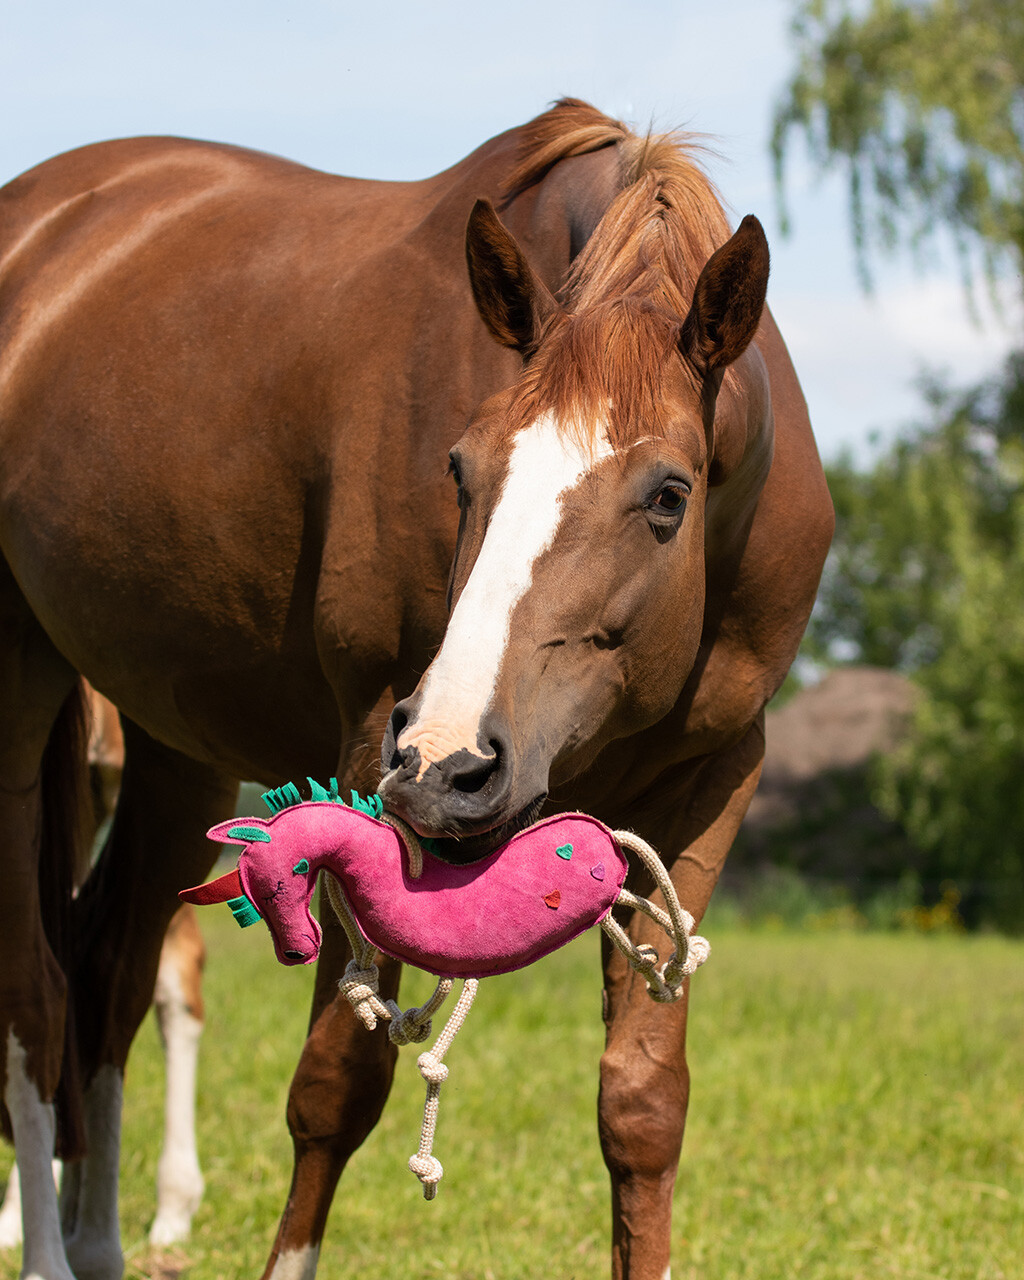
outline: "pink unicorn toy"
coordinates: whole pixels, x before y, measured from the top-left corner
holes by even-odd
[[[630,832],[614,832],[585,814],[563,814],[537,822],[480,860],[462,866],[440,860],[399,818],[382,814],[379,796],[342,803],[334,778],[329,791],[310,779],[312,800],[304,803],[293,783],[263,796],[273,816],[237,818],[209,830],[211,840],[244,845],[236,869],[212,882],[181,891],[180,898],[201,905],[226,901],[242,927],[263,919],[270,930],[278,959],[285,965],[310,964],[318,957],[323,933],[310,908],[318,876],[324,871],[329,898],[348,934],[354,955],[339,986],[370,1030],[380,1018],[390,1022],[389,1034],[398,1044],[427,1037],[431,1019],[458,977],[467,981],[450,1021],[432,1051],[420,1055],[419,1067],[429,1086],[420,1150],[409,1163],[423,1183],[427,1198],[433,1198],[442,1168],[431,1153],[439,1087],[448,1072],[441,1060],[470,1006],[479,979],[529,965],[599,924],[645,979],[653,999],[670,1002],[681,996],[683,979],[708,957],[708,943],[692,935],[693,919],[679,905],[667,872],[651,848]],[[437,990],[423,1008],[404,1011],[379,997],[374,956],[376,950],[440,977]],[[635,947],[610,913],[617,902],[645,912],[665,928],[676,944],[670,959],[659,968],[653,947]],[[628,868],[625,848],[635,852],[653,874],[669,908],[666,912],[623,888]]]

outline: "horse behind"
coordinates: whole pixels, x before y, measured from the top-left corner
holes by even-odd
[[[117,1277],[116,1137],[124,1061],[152,991],[161,940],[182,886],[202,880],[216,854],[203,832],[230,815],[236,780],[338,775],[344,786],[379,790],[388,806],[455,862],[480,858],[539,815],[577,808],[639,833],[663,853],[684,904],[700,919],[757,780],[763,753],[763,710],[797,651],[831,533],[831,508],[796,375],[765,305],[769,253],[759,223],[747,217],[734,235],[685,138],[642,138],[582,102],[567,100],[432,178],[412,183],[356,182],[229,147],[170,139],[121,140],[58,156],[0,191],[0,821],[5,892],[0,907],[0,1037],[5,1095],[26,1194],[25,1274],[52,1280]],[[687,1105],[686,1002],[657,1008],[615,955],[605,957],[599,1132],[612,1183],[614,1276],[660,1280],[669,1266],[672,1191]],[[367,1034],[335,992],[346,957],[341,931],[327,926],[307,1041],[287,1108],[296,1153],[292,1187],[266,1272],[277,1280],[312,1277],[336,1180],[386,1102],[396,1054],[384,1033]],[[125,723],[126,765],[116,816],[99,862],[73,903],[69,891],[79,675],[117,704]],[[78,1221],[63,1241],[48,1166],[56,1130],[62,1149],[83,1159]],[[635,942],[651,941],[641,913],[624,922]],[[382,970],[382,995],[397,995],[398,965]]]
[[[193,907],[183,904],[172,918],[162,944],[153,1001],[164,1056],[165,1078],[164,1132],[156,1179],[156,1212],[148,1234],[150,1244],[160,1247],[179,1242],[188,1237],[193,1215],[201,1199],[204,1183],[198,1159],[195,1125],[196,1082],[199,1044],[203,1029],[202,973],[205,962],[205,947]],[[89,717],[88,759],[90,788],[98,828],[113,817],[124,768],[124,741],[116,709],[93,690],[86,689]],[[0,1210],[0,1249],[9,1249],[22,1244],[22,1207],[17,1164],[13,1165]],[[74,1165],[64,1181],[58,1173],[58,1183],[62,1185],[62,1215],[70,1213],[79,1171]]]

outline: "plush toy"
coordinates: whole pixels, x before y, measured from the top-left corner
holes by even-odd
[[[479,861],[459,866],[442,860],[400,818],[382,813],[379,796],[342,803],[334,779],[329,790],[310,780],[312,799],[305,803],[293,783],[264,795],[271,818],[239,818],[214,826],[207,835],[217,842],[243,844],[237,869],[213,882],[182,891],[180,898],[201,905],[226,901],[242,926],[266,920],[279,961],[287,965],[312,963],[319,955],[322,933],[310,907],[318,876],[324,870],[328,896],[349,938],[354,955],[339,986],[364,1024],[372,1030],[379,1019],[388,1021],[393,1042],[426,1039],[432,1017],[459,978],[466,984],[440,1039],[418,1062],[429,1089],[420,1148],[409,1164],[421,1179],[426,1197],[432,1199],[443,1170],[431,1153],[440,1086],[448,1071],[441,1060],[471,1005],[478,979],[527,966],[598,924],[646,979],[653,999],[670,1002],[681,996],[683,979],[704,961],[710,951],[705,939],[692,936],[693,920],[679,905],[667,872],[649,845],[630,832],[612,832],[596,819],[582,814],[563,814],[537,822]],[[422,1008],[403,1011],[379,997],[376,950],[440,977],[434,995]],[[635,947],[610,913],[616,902],[644,912],[661,925],[676,943],[673,955],[659,970],[653,947]],[[652,873],[669,907],[666,912],[623,888],[628,866],[624,849],[634,850]]]

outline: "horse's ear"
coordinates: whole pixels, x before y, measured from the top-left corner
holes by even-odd
[[[733,236],[710,257],[698,279],[691,308],[682,326],[679,343],[682,354],[704,375],[722,371],[745,351],[757,331],[765,301],[769,269],[769,250],[761,224],[754,215],[747,215]]]
[[[500,344],[518,350],[526,359],[532,354],[539,342],[544,326],[551,317],[561,311],[559,304],[532,269],[516,240],[499,219],[491,203],[485,199],[478,199],[469,218],[466,236],[466,253],[470,280],[478,311],[493,336]]]

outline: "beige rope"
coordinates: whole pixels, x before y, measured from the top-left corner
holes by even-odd
[[[479,984],[478,979],[466,979],[459,997],[445,1027],[432,1049],[421,1054],[417,1061],[418,1068],[427,1085],[427,1092],[418,1151],[409,1159],[409,1167],[422,1183],[424,1199],[431,1200],[435,1197],[438,1183],[443,1175],[443,1167],[432,1151],[438,1116],[441,1084],[448,1078],[448,1068],[442,1060],[463,1023],[473,1003]]]
[[[694,921],[689,912],[682,908],[668,872],[653,848],[636,833],[621,830],[611,833],[619,845],[636,853],[655,879],[668,907],[667,913],[653,903],[624,889],[620,891],[617,902],[641,911],[669,933],[675,944],[673,952],[661,969],[657,969],[658,953],[648,944],[634,945],[622,927],[608,914],[602,922],[602,928],[630,965],[645,978],[650,997],[658,1002],[671,1003],[681,998],[684,982],[710,956],[710,945],[704,937],[693,935]]]
[[[368,1030],[375,1030],[378,1020],[387,1021],[390,1042],[400,1046],[411,1042],[420,1043],[430,1034],[433,1016],[451,992],[454,984],[452,978],[440,978],[431,996],[424,1005],[403,1011],[394,999],[381,1000],[379,992],[379,971],[375,961],[377,949],[363,937],[337,877],[328,872],[325,878],[328,899],[347,935],[353,954],[338,985],[340,991],[350,1002],[356,1015]],[[421,1182],[425,1199],[434,1199],[444,1168],[432,1152],[438,1117],[441,1085],[448,1075],[448,1068],[442,1060],[463,1023],[479,986],[477,979],[468,979],[442,1032],[432,1048],[418,1056],[418,1067],[427,1087],[419,1147],[408,1163]],[[421,874],[422,858],[418,844],[408,843],[408,838],[400,831],[410,853],[411,875],[415,849],[417,867],[414,878]]]
[[[419,879],[422,873],[422,849],[416,832],[402,819],[392,813],[382,812],[379,820],[393,827],[399,835],[407,851],[409,863],[409,874],[412,879]]]
[[[375,961],[377,950],[362,934],[336,877],[328,872],[325,876],[328,899],[347,935],[353,954],[338,985],[340,991],[350,1002],[356,1015],[368,1030],[375,1030],[378,1020],[389,1021],[389,1038],[397,1045],[422,1042],[430,1034],[432,1017],[450,993],[454,981],[449,978],[440,978],[432,995],[423,1006],[403,1010],[393,999],[381,1000],[379,993],[379,970]]]
[[[339,921],[345,930],[353,954],[339,983],[339,991],[349,1000],[355,1014],[370,1032],[376,1028],[378,1020],[389,1020],[391,1014],[386,1004],[381,1001],[379,993],[379,971],[375,962],[376,949],[362,934],[336,877],[330,873],[325,873],[324,878],[328,899]]]

